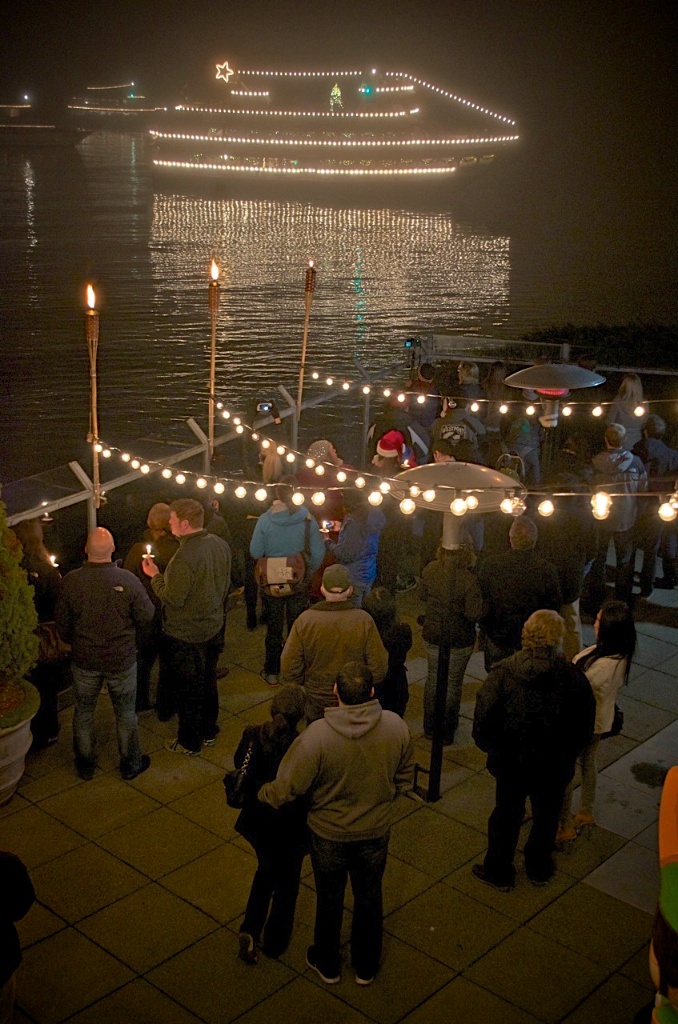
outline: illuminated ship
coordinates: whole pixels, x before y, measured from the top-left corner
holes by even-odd
[[[94,85],[86,87],[84,97],[74,97],[68,105],[69,115],[79,123],[91,127],[121,130],[140,130],[148,123],[147,118],[166,108],[150,105],[145,96],[133,82],[116,85]]]
[[[163,117],[163,127],[150,130],[155,147],[153,166],[158,174],[183,174],[201,178],[320,181],[377,180],[449,179],[460,170],[493,162],[498,152],[518,140],[515,121],[412,75],[400,72],[356,71],[234,71],[226,62],[217,65],[212,85],[220,94],[209,104],[182,103]]]
[[[75,146],[90,134],[86,129],[70,127],[60,123],[53,123],[50,118],[34,117],[31,103],[23,102],[10,104],[0,104],[0,147],[15,147],[21,149],[38,147],[43,148],[59,148]]]

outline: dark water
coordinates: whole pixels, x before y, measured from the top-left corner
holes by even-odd
[[[559,287],[545,286],[544,275],[553,254],[523,232],[514,238],[495,213],[490,222],[471,202],[471,217],[454,213],[472,182],[446,193],[329,195],[313,203],[301,197],[269,199],[192,194],[152,180],[143,135],[93,134],[74,152],[0,153],[0,195],[2,282],[0,300],[3,352],[2,458],[0,478],[9,481],[81,456],[88,423],[88,377],[84,327],[84,290],[87,280],[95,284],[101,317],[99,364],[100,436],[116,446],[142,436],[193,441],[184,424],[189,415],[205,423],[210,328],[207,301],[208,269],[213,254],[221,266],[222,293],[218,329],[217,392],[229,406],[243,409],[255,397],[269,397],[280,382],[296,391],[304,312],[303,280],[308,258],[315,259],[318,273],[309,340],[309,363],[324,375],[355,379],[354,354],[372,370],[398,359],[408,333],[445,329],[510,338],[555,319],[594,318],[606,313],[605,301],[575,286],[582,267],[572,266],[567,287],[561,265],[551,268]],[[354,406],[334,412],[349,425],[355,421]],[[505,225],[516,225],[516,210],[506,210]],[[308,383],[308,396],[322,385]]]

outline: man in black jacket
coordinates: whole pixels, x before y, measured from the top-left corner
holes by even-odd
[[[562,598],[557,572],[553,565],[537,555],[535,549],[539,530],[534,522],[523,516],[514,520],[509,531],[510,550],[501,555],[483,560],[477,571],[484,603],[481,625],[484,637],[485,667],[487,671],[500,660],[519,650],[523,625],[534,611],[545,608],[560,611]]]
[[[474,865],[472,872],[479,880],[507,893],[513,889],[515,880],[514,857],[528,795],[531,802],[533,823],[525,849],[525,869],[534,885],[546,884],[555,871],[552,853],[565,790],[573,775],[578,754],[591,741],[595,719],[595,700],[589,682],[580,668],[565,659],[562,653],[564,621],[552,610],[538,610],[529,617],[522,631],[522,650],[500,662],[490,671],[477,696],[472,734],[477,746],[488,754],[487,767],[496,780],[496,804],[488,822],[488,850],[483,864]]]
[[[151,757],[141,753],[135,712],[137,677],[136,633],[153,619],[155,608],[139,579],[131,572],[120,567],[111,560],[116,544],[108,529],[97,527],[88,535],[86,547],[88,559],[84,566],[65,575],[55,611],[55,620],[62,639],[72,645],[72,672],[75,701],[73,731],[77,772],[85,780],[92,780],[95,770],[95,713],[98,697],[105,683],[115,713],[121,773],[124,779],[131,780],[149,767]]]

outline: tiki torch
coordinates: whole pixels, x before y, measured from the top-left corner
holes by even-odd
[[[214,452],[215,389],[216,361],[216,329],[220,295],[219,274],[219,267],[213,258],[211,265],[211,280],[208,291],[211,326],[210,372],[209,381],[208,414],[208,448],[205,459],[205,473],[209,471]]]
[[[95,293],[92,285],[87,285],[87,300],[88,308],[85,315],[86,339],[89,357],[90,377],[90,430],[87,439],[92,444],[93,486],[94,508],[99,509],[101,503],[100,494],[99,449],[97,399],[97,358],[99,335],[99,313],[95,307]]]
[[[313,295],[315,289],[316,273],[313,260],[309,260],[305,278],[305,315],[298,389],[296,415],[296,419],[297,427],[301,413],[306,356],[309,324]]]

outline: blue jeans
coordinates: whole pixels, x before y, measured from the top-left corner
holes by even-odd
[[[286,622],[288,636],[295,619],[308,607],[309,598],[307,586],[303,586],[295,593],[287,597],[263,597],[267,615],[267,632],[265,642],[265,661],[264,670],[267,674],[279,675],[281,654],[284,646],[283,634]]]
[[[357,975],[365,979],[372,978],[378,970],[382,952],[383,923],[382,881],[386,863],[389,835],[371,840],[337,842],[324,839],[310,831],[310,852],[316,887],[316,915],[314,935],[315,959],[324,975],[335,976],[340,973],[340,938],[346,882],[350,876],[354,905],[351,935],[351,961]]]
[[[444,743],[451,744],[458,726],[463,682],[467,665],[473,652],[473,646],[459,649],[451,649],[450,656],[444,723]],[[431,737],[434,729],[437,678],[440,646],[425,642],[428,664],[428,672],[424,693],[424,731],[426,736]]]
[[[95,749],[94,720],[97,701],[102,688],[106,683],[115,715],[121,770],[136,772],[141,766],[141,753],[138,736],[136,709],[136,663],[129,668],[116,674],[83,669],[72,663],[71,669],[74,687],[75,707],[73,722],[73,735],[76,760],[79,767],[91,768],[95,766]]]

